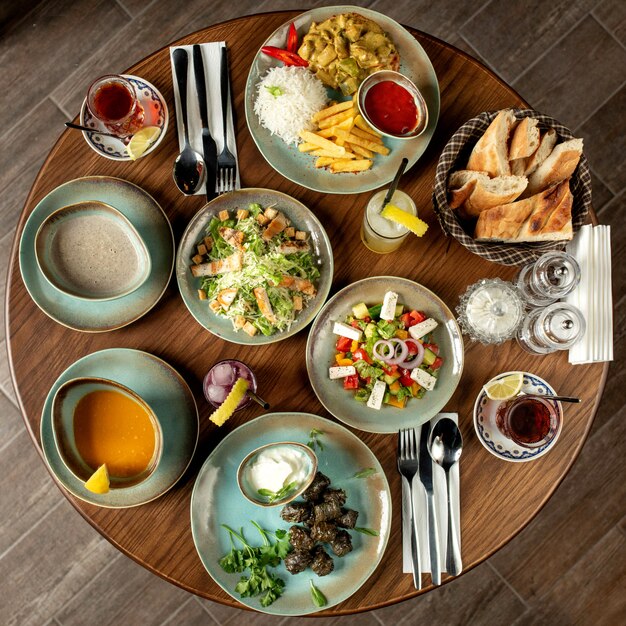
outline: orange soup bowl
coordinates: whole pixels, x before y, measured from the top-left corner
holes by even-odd
[[[107,464],[111,489],[121,489],[131,487],[147,480],[157,468],[162,454],[162,430],[156,414],[140,396],[130,389],[114,381],[93,377],[71,379],[58,388],[53,400],[52,409],[53,436],[59,455],[70,472],[83,482],[87,481],[100,465]]]

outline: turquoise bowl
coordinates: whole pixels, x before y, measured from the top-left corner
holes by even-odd
[[[306,362],[309,378],[314,391],[320,401],[330,413],[343,422],[357,429],[378,433],[396,433],[400,428],[414,427],[430,419],[444,408],[459,384],[464,365],[464,346],[460,330],[452,313],[442,300],[428,289],[408,279],[391,276],[367,278],[353,283],[333,296],[320,312],[310,330],[306,350]],[[380,410],[367,407],[365,403],[356,401],[351,391],[343,390],[342,380],[329,380],[328,369],[334,364],[336,337],[332,332],[334,322],[343,320],[351,313],[354,305],[364,301],[369,306],[382,302],[386,291],[393,291],[399,294],[398,302],[407,306],[409,310],[416,309],[435,319],[439,324],[433,333],[434,339],[440,348],[440,353],[444,360],[435,389],[426,393],[422,399],[410,399],[405,408],[401,409],[383,404]]]
[[[100,301],[123,297],[138,289],[149,277],[151,269],[150,254],[140,235],[129,220],[119,211],[106,203],[95,201],[85,201],[56,210],[42,222],[35,236],[35,253],[39,268],[47,280],[59,290],[71,296],[87,300]],[[119,235],[130,249],[125,259],[120,258]],[[132,256],[137,264],[132,271]],[[112,236],[117,237],[117,241],[112,241]]]
[[[84,482],[88,480],[97,468],[90,467],[82,458],[75,442],[74,416],[77,405],[84,397],[93,392],[100,391],[114,391],[123,395],[142,406],[147,412],[154,429],[155,439],[155,447],[153,457],[145,470],[136,475],[124,478],[109,475],[111,488],[126,488],[140,483],[148,478],[156,469],[160,460],[163,447],[161,426],[158,418],[150,406],[136,393],[127,387],[114,381],[95,377],[83,377],[69,380],[61,385],[55,393],[52,403],[52,425],[54,441],[59,455],[70,472],[79,480]]]

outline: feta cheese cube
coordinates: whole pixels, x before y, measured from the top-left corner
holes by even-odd
[[[438,325],[438,322],[432,318],[428,318],[428,319],[409,328],[408,331],[411,337],[416,340],[421,338],[433,331]]]
[[[424,370],[418,367],[412,370],[410,377],[421,386],[428,390],[432,390],[435,386],[437,379]]]
[[[372,390],[372,392],[367,402],[367,406],[376,410],[380,410],[384,397],[387,385],[384,381],[376,381]]]
[[[329,378],[332,380],[336,379],[343,378],[356,374],[356,370],[354,366],[335,366],[329,368]]]
[[[362,331],[359,329],[340,322],[334,322],[333,333],[340,336],[346,337],[353,340],[358,341],[362,338]]]
[[[380,314],[380,318],[389,321],[393,321],[395,317],[395,310],[398,298],[398,294],[394,292],[390,291],[385,294]]]

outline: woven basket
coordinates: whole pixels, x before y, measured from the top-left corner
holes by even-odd
[[[533,261],[546,251],[563,249],[566,242],[510,243],[482,243],[474,240],[468,226],[459,219],[457,213],[449,207],[447,184],[449,175],[454,171],[464,169],[474,146],[496,116],[498,111],[483,113],[465,123],[452,137],[444,149],[438,163],[433,198],[434,208],[444,233],[453,236],[470,251],[491,261],[505,265],[522,265]],[[584,224],[591,205],[591,178],[587,160],[583,154],[570,182],[570,188],[573,195],[572,222],[574,233]],[[538,120],[540,130],[554,128],[558,137],[557,143],[574,138],[570,130],[552,118],[531,109],[513,109],[516,118],[532,117]]]

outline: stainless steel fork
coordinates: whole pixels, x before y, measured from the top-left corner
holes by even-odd
[[[221,52],[220,80],[221,84],[221,100],[223,123],[223,136],[224,148],[217,158],[217,190],[219,194],[225,193],[234,190],[236,185],[236,177],[237,163],[235,158],[228,148],[227,141],[227,127],[229,95],[229,80],[227,50],[225,45]]]
[[[398,470],[407,486],[410,500],[410,513],[411,517],[410,521],[411,533],[411,557],[413,569],[413,576],[415,588],[422,589],[421,574],[421,568],[417,527],[417,520],[415,511],[413,487],[413,480],[418,471],[418,456],[416,435],[415,430],[411,429],[403,429],[399,431],[398,447]]]

